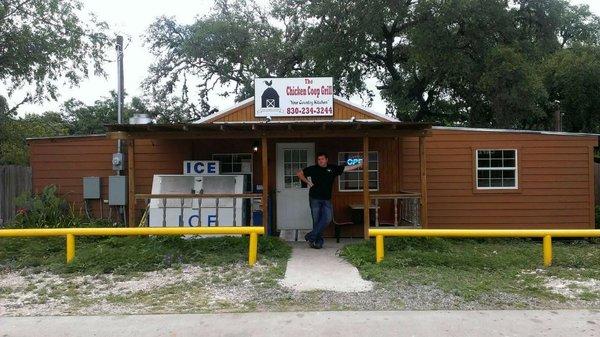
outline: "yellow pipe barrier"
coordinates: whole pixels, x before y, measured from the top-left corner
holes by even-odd
[[[257,257],[258,235],[264,235],[264,227],[260,226],[223,226],[219,227],[143,227],[121,228],[55,228],[33,229],[0,229],[0,237],[47,237],[66,236],[66,258],[67,262],[71,262],[75,256],[75,236],[118,236],[141,235],[200,235],[233,234],[250,235],[249,245],[248,262],[251,266],[255,264]]]
[[[376,240],[376,263],[382,262],[384,255],[384,237],[450,237],[454,238],[459,237],[469,237],[473,238],[492,237],[500,238],[531,237],[539,237],[543,238],[543,258],[544,266],[549,267],[552,263],[552,237],[569,237],[573,238],[578,237],[600,237],[600,230],[584,229],[527,229],[521,230],[499,229],[398,229],[393,229],[369,228],[369,237],[375,236]]]
[[[384,257],[384,239],[383,235],[377,235],[376,238],[376,260],[378,263],[382,261]]]
[[[251,233],[249,239],[249,254],[248,256],[249,260],[249,264],[253,266],[256,261],[257,257],[257,246],[258,234],[256,233]]]
[[[74,259],[75,253],[75,236],[72,234],[67,234],[66,237],[66,262],[69,263]]]
[[[549,267],[552,263],[552,240],[550,235],[545,235],[543,238],[543,254],[544,266]]]

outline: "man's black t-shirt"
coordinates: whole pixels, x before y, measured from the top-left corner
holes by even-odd
[[[336,177],[342,174],[344,170],[344,166],[328,164],[325,168],[318,165],[309,166],[303,169],[303,172],[306,177],[310,177],[313,184],[309,191],[309,196],[316,199],[327,200],[331,199],[333,183]]]

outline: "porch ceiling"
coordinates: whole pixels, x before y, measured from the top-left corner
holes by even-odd
[[[292,123],[280,121],[262,122],[222,122],[202,124],[116,124],[106,125],[108,131],[107,136],[113,139],[170,139],[213,138],[217,139],[232,138],[306,138],[311,137],[315,138],[336,137],[361,137],[365,136],[376,137],[428,136],[431,124],[425,123],[386,122],[374,121],[335,121],[296,121]]]

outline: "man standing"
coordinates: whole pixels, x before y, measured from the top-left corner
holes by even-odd
[[[332,189],[335,178],[345,172],[356,170],[362,166],[362,160],[357,165],[332,165],[328,164],[328,155],[322,152],[317,154],[317,165],[309,166],[297,172],[297,176],[310,187],[309,192],[309,202],[313,223],[313,230],[305,235],[305,240],[309,242],[310,246],[317,249],[322,248],[323,244],[322,232],[331,221],[333,216],[333,212],[331,200]]]

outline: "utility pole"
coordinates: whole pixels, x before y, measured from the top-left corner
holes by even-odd
[[[116,43],[117,61],[118,80],[117,93],[117,112],[118,124],[122,124],[122,112],[124,101],[124,85],[123,56],[123,37],[118,34]],[[117,152],[122,154],[122,142],[119,138],[117,145]]]

